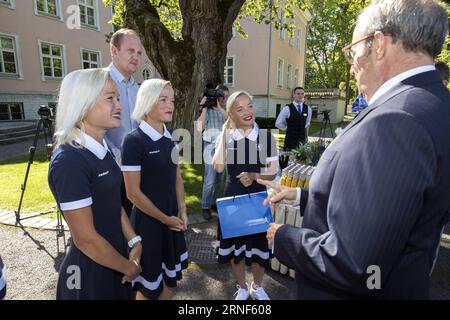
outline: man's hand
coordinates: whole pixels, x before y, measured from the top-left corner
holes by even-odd
[[[282,226],[282,224],[271,223],[269,226],[266,237],[268,241],[269,248],[273,248],[274,241],[276,232],[277,232],[278,228]]]
[[[248,187],[252,185],[252,184],[256,179],[256,173],[252,172],[243,172],[236,176],[244,186],[244,187]]]
[[[272,188],[272,192],[268,192],[268,197],[264,200],[263,204],[266,205],[270,202],[273,203],[287,203],[292,204],[292,201],[295,201],[297,196],[297,192],[296,188],[292,188],[280,185],[270,181],[260,179],[256,179],[258,183],[266,186],[267,187]]]

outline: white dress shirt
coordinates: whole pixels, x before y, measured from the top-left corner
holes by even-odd
[[[121,127],[110,129],[106,132],[105,138],[118,163],[120,164],[120,152],[124,137],[134,129],[138,127],[138,123],[131,119],[131,115],[134,110],[135,106],[137,93],[139,89],[138,85],[132,77],[127,81],[117,68],[112,63],[107,67],[113,80],[116,84],[118,91],[120,100],[120,104],[122,108],[121,117]]]
[[[275,126],[281,130],[286,131],[287,129],[287,125],[286,118],[287,120],[290,116],[290,112],[289,105],[286,105],[281,111],[276,120]],[[309,127],[311,123],[312,114],[312,110],[308,105],[308,111],[307,118],[305,126],[305,129]],[[301,113],[303,108],[303,103],[298,104],[294,101],[293,103],[299,111],[299,113]]]
[[[390,90],[396,85],[402,81],[417,74],[435,70],[437,69],[432,65],[426,65],[420,67],[414,68],[399,74],[385,82],[382,86],[378,88],[378,89],[369,101],[369,106],[375,102],[375,101],[386,93]]]

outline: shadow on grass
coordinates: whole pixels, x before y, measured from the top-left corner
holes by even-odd
[[[201,213],[201,203],[202,187],[204,171],[204,164],[191,164],[183,163],[181,166],[182,176],[183,176],[186,198],[187,211],[189,214],[194,213]]]
[[[28,162],[30,158],[30,154],[28,153],[26,154],[17,156],[3,160],[0,160],[0,165],[11,164],[22,164],[22,162],[25,166]],[[42,163],[50,161],[49,160],[45,150],[39,150],[34,154],[33,161],[34,162]]]

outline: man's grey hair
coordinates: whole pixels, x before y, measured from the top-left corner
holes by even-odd
[[[372,34],[377,31],[381,31],[385,34],[390,34],[393,38],[394,44],[398,41],[406,51],[419,52],[425,53],[434,58],[439,54],[441,50],[448,33],[448,16],[446,11],[436,0],[373,0],[369,6],[365,8],[358,18],[357,27],[367,35]]]

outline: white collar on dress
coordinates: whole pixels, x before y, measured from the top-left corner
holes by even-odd
[[[251,132],[247,136],[248,139],[252,141],[256,141],[259,133],[259,129],[257,124],[255,123]],[[233,140],[237,141],[242,139],[246,136],[243,136],[239,130],[235,129],[236,130],[233,130],[232,136],[231,136]]]
[[[82,146],[87,149],[92,153],[98,158],[102,161],[104,159],[109,149],[108,148],[105,140],[103,138],[103,145],[102,145],[97,141],[89,135],[83,132],[82,133],[82,139],[76,139],[75,141]],[[81,141],[84,140],[84,143]]]
[[[148,136],[154,141],[156,141],[160,139],[164,136],[167,138],[171,139],[172,137],[170,133],[167,129],[165,125],[164,126],[164,133],[163,135],[161,134],[157,131],[145,121],[141,121],[139,128]]]

